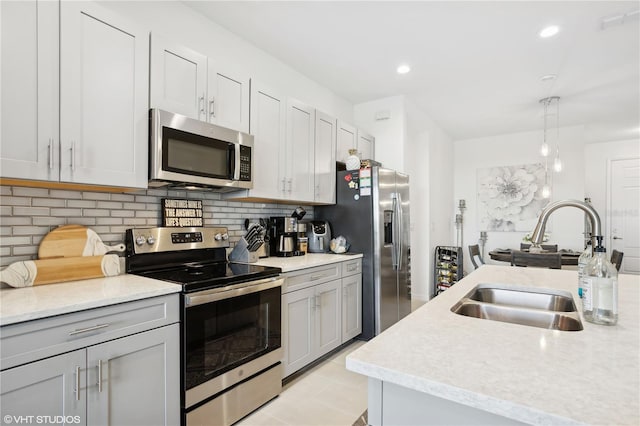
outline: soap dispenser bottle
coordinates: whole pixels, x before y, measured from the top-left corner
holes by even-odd
[[[577,268],[578,274],[578,295],[582,300],[583,296],[583,282],[586,277],[586,267],[589,261],[592,257],[593,250],[591,241],[588,241],[584,250],[581,254],[578,259],[578,264]]]
[[[609,261],[606,257],[606,250],[601,244],[599,240],[595,248],[593,256],[587,264],[585,270],[585,277],[582,282],[582,291],[583,313],[585,320],[598,324],[609,325],[616,325],[618,317],[618,293],[617,270]]]

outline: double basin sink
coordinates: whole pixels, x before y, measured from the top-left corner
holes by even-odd
[[[477,318],[511,323],[563,331],[581,331],[583,327],[572,296],[569,292],[551,289],[533,289],[497,284],[479,284],[452,307],[451,311],[457,314]]]

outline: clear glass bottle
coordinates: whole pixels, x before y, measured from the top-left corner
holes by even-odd
[[[592,257],[592,246],[591,241],[588,241],[585,249],[579,257],[578,260],[578,264],[577,268],[578,274],[578,295],[582,300],[583,294],[583,281],[585,277],[585,272],[586,266]]]
[[[593,256],[585,268],[585,278],[583,281],[583,313],[585,320],[598,324],[611,325],[616,325],[618,317],[618,293],[617,270],[609,261],[606,257],[606,249],[600,245],[595,247]]]

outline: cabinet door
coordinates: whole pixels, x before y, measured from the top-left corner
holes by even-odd
[[[61,68],[61,109],[60,113],[61,155],[61,180],[68,182],[146,188],[147,184],[149,56],[148,32],[141,28],[93,2],[61,2],[60,54]]]
[[[366,159],[374,159],[374,148],[375,138],[363,131],[358,130],[357,135],[358,135],[357,146],[358,152],[361,160]]]
[[[359,335],[362,331],[362,274],[357,274],[342,279],[342,341],[343,343]]]
[[[58,4],[50,1],[2,1],[0,5],[0,93],[1,101],[0,112],[0,172],[3,177],[36,179],[57,181],[59,177],[58,142],[59,127],[58,114]]]
[[[317,348],[316,358],[328,352],[341,344],[341,318],[342,314],[341,301],[341,279],[315,286],[316,292],[316,323],[315,325]]]
[[[221,66],[216,65],[212,59],[208,59],[208,100],[207,104],[208,120],[215,124],[248,133],[249,131],[249,105],[250,83],[249,77],[240,71],[223,69]]]
[[[73,424],[86,424],[86,395],[84,391],[86,387],[85,350],[81,349],[61,355],[34,362],[0,372],[0,385],[3,417],[11,416],[12,421],[6,421],[2,424],[21,423],[14,418],[22,416],[47,416],[51,417],[60,416],[77,416],[78,421],[66,422]],[[44,423],[51,424],[56,423],[53,419]]]
[[[315,134],[315,202],[330,204],[335,204],[335,191],[336,167],[335,163],[336,143],[336,119],[320,111],[316,111]]]
[[[280,172],[281,158],[284,154],[286,111],[286,100],[280,93],[260,83],[252,82],[250,131],[254,136],[254,161],[257,165],[254,169],[253,182],[254,186],[249,195],[253,197],[276,198],[283,198],[285,193],[285,181]]]
[[[89,347],[87,351],[87,414],[88,424],[121,425],[175,425],[180,423],[180,384],[179,325],[175,324]]]
[[[313,202],[315,197],[315,166],[314,162],[315,152],[315,109],[297,101],[290,99],[287,106],[288,110],[287,129],[287,142],[285,152],[285,174],[287,182],[288,198],[293,200]]]
[[[207,87],[207,57],[190,49],[168,41],[156,34],[152,34],[151,39],[150,107],[156,108],[187,116],[194,119],[207,120],[206,113],[205,99]]]
[[[337,140],[336,161],[346,162],[346,159],[349,155],[349,150],[357,148],[357,132],[356,128],[342,121],[338,120],[337,125],[338,125],[337,132]]]
[[[315,288],[312,287],[287,293],[282,296],[282,343],[284,351],[283,368],[284,366],[283,378],[298,370],[315,359],[313,339],[314,327],[314,318],[316,307]]]

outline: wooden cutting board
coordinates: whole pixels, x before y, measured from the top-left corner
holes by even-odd
[[[110,246],[105,245],[94,231],[82,225],[65,225],[57,228],[48,233],[42,240],[39,246],[38,255],[38,259],[46,259],[100,255],[104,254],[111,250],[124,251],[124,245]]]
[[[0,281],[15,287],[25,287],[69,281],[118,275],[120,271],[119,257],[113,253],[109,255],[57,258],[15,262],[0,272]]]

